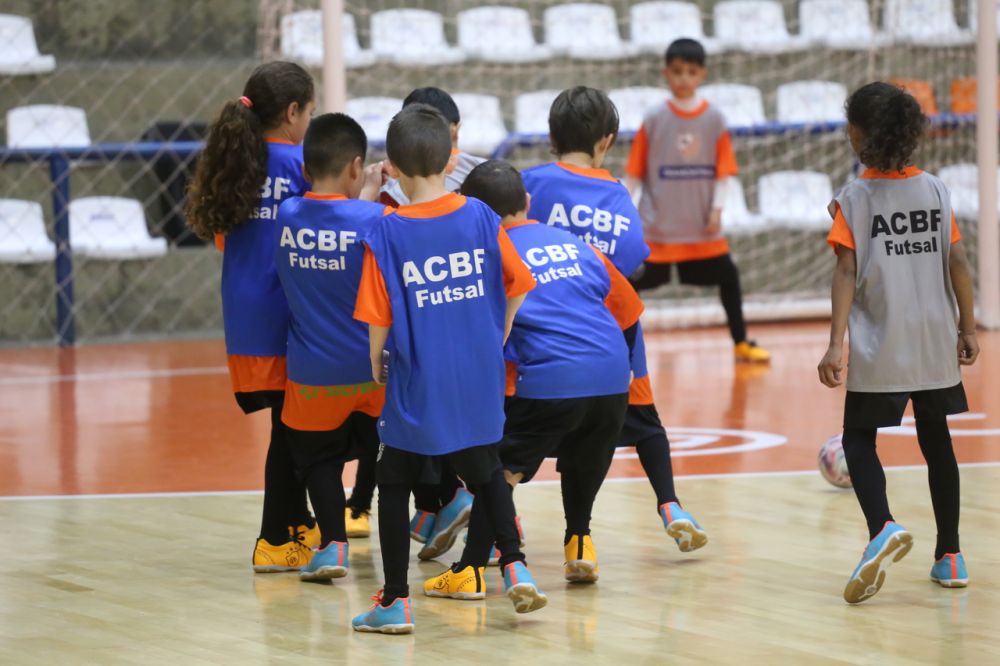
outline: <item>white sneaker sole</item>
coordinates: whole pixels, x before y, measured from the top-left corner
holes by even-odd
[[[547,605],[547,596],[542,593],[535,585],[528,583],[519,583],[508,589],[506,593],[511,600],[517,613],[526,613],[541,609]]]
[[[596,562],[585,560],[573,560],[565,563],[564,568],[565,579],[570,582],[579,583],[591,583],[596,582],[599,578],[598,567]]]
[[[960,579],[939,579],[931,575],[930,580],[938,584],[943,587],[950,588],[962,588],[968,586],[968,578]]]
[[[461,512],[447,529],[435,535],[433,539],[424,546],[418,554],[418,558],[422,560],[429,560],[444,554],[450,550],[457,539],[459,533],[468,525],[471,515],[472,508],[470,504]]]
[[[850,579],[844,590],[843,596],[846,602],[853,604],[859,603],[874,596],[880,589],[884,582],[887,570],[892,564],[901,560],[911,550],[913,543],[912,535],[907,532],[897,532],[891,536],[881,550],[869,561],[861,566],[857,574]]]
[[[274,573],[297,572],[301,570],[301,567],[291,567],[275,565],[253,565],[253,571],[256,573]]]
[[[708,540],[707,534],[694,525],[692,521],[685,519],[679,519],[672,522],[665,528],[668,535],[675,540],[681,552],[689,552],[697,550],[703,547],[707,544]]]
[[[480,600],[485,599],[485,592],[454,592],[456,593],[439,592],[435,590],[425,590],[424,591],[425,596],[437,598],[447,598],[459,600]]]
[[[378,627],[372,627],[365,625],[352,625],[354,630],[359,632],[372,633],[395,634],[393,635],[404,634],[412,634],[414,629],[414,624],[398,624],[396,625],[385,625]]]
[[[348,572],[348,568],[340,566],[324,566],[309,572],[300,569],[299,575],[301,580],[306,581],[322,581],[345,577]]]

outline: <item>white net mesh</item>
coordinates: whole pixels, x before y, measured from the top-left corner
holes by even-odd
[[[711,56],[704,95],[724,110],[732,127],[740,167],[739,186],[731,187],[724,223],[740,269],[750,317],[814,314],[824,307],[832,259],[823,242],[830,194],[851,177],[856,165],[840,126],[845,94],[870,79],[904,79],[932,114],[968,113],[974,94],[975,59],[967,0],[824,0],[564,3],[551,1],[370,0],[346,3],[344,37],[350,111],[377,141],[403,98],[414,86],[435,85],[454,93],[463,112],[462,147],[483,155],[496,150],[521,167],[552,159],[544,142],[548,105],[558,90],[581,83],[610,91],[622,117],[623,135],[607,166],[620,176],[631,136],[646,109],[666,96],[660,73],[664,47],[678,35],[703,38]],[[262,59],[285,57],[308,65],[319,83],[323,51],[319,0],[233,0],[223,3],[137,3],[126,0],[6,0],[0,22],[0,108],[6,144],[69,156],[69,227],[73,245],[74,311],[79,338],[202,335],[221,330],[218,290],[219,256],[186,234],[179,207],[192,154],[166,147],[141,153],[108,150],[99,158],[80,158],[73,146],[198,139],[222,101],[237,95],[251,68]],[[6,155],[0,169],[0,342],[52,341],[56,335],[53,190],[50,160]],[[915,161],[949,180],[967,240],[975,244],[975,131],[967,116],[939,115]],[[656,293],[651,324],[703,323],[723,320],[713,292],[669,285]]]

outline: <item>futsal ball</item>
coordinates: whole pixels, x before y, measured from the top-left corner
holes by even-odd
[[[818,467],[824,479],[834,486],[841,488],[848,488],[852,486],[842,446],[841,435],[833,436],[820,447],[818,458]]]

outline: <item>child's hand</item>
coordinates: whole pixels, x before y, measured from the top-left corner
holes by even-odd
[[[705,225],[705,232],[709,235],[717,235],[721,230],[721,217],[722,211],[718,208],[712,208]]]
[[[838,345],[829,347],[818,367],[819,379],[826,386],[832,388],[842,384],[841,374],[843,369],[842,357],[843,355],[842,346]]]
[[[377,201],[383,183],[384,177],[383,162],[379,162],[365,167],[364,172],[364,181],[361,191],[359,195],[359,199],[370,201]]]
[[[971,365],[975,363],[980,351],[975,332],[969,333],[960,333],[958,340],[958,358],[960,365]]]

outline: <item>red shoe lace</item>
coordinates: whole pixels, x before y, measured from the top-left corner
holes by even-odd
[[[384,590],[380,589],[378,592],[371,597],[371,600],[374,601],[376,606],[377,606],[382,604]]]

